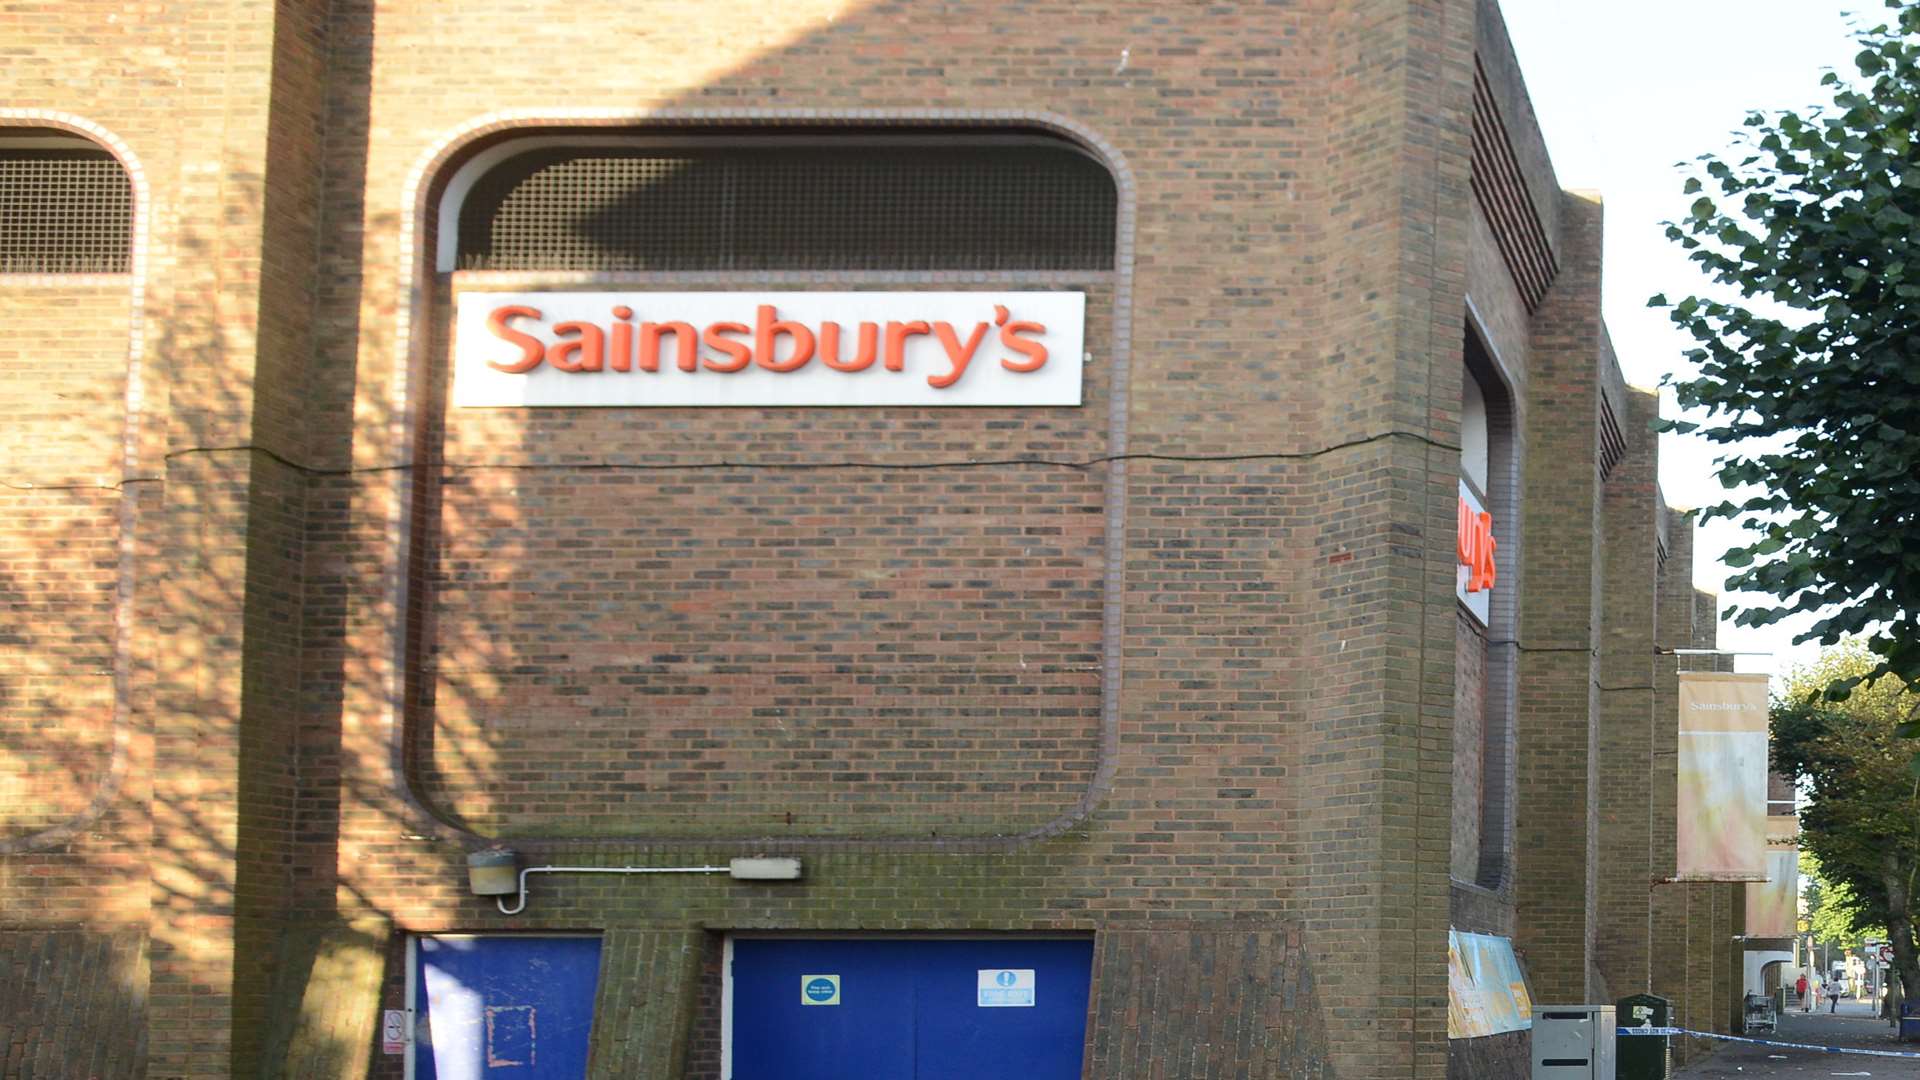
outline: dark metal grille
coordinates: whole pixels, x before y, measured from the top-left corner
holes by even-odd
[[[889,145],[863,141],[837,146],[817,141],[761,147],[582,149],[531,152],[511,159],[484,176],[466,200],[459,225],[459,266],[464,269],[634,271],[719,270],[1111,270],[1114,254],[1116,191],[1110,175],[1101,164],[1069,148],[1027,144]]]
[[[103,151],[69,149],[0,148],[0,273],[124,273],[130,266],[133,202],[131,182],[120,163]]]

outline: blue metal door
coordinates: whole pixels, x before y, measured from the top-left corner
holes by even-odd
[[[445,937],[417,938],[415,1075],[418,1080],[568,1080],[585,1077],[600,954],[600,940],[588,937]]]
[[[1092,957],[1090,939],[1004,939],[735,939],[732,956],[731,1077],[741,1080],[1080,1080]]]

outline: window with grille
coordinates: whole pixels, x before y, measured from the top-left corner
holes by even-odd
[[[458,267],[485,270],[694,271],[737,270],[1108,270],[1113,266],[1116,188],[1106,167],[1066,143],[1029,137],[996,140],[956,135],[942,138],[775,138],[702,145],[697,139],[673,144],[534,149],[507,159],[481,177],[463,203],[458,224]]]
[[[132,184],[125,170],[112,155],[72,137],[0,139],[0,273],[42,274],[125,273],[130,267],[133,212]]]

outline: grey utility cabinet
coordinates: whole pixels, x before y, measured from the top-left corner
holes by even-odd
[[[1533,1011],[1532,1034],[1532,1080],[1616,1080],[1616,1019],[1614,1005],[1537,1005]]]

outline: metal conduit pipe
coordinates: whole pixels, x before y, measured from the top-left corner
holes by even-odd
[[[732,860],[729,864],[679,867],[611,867],[548,865],[527,867],[520,870],[517,879],[516,903],[509,908],[505,895],[496,896],[496,904],[503,915],[516,915],[524,911],[528,900],[527,882],[529,875],[537,873],[636,874],[728,874],[737,880],[758,881],[798,880],[801,869],[798,858],[744,858]]]
[[[726,866],[670,867],[599,867],[550,865],[521,868],[518,877],[519,886],[516,905],[509,909],[505,897],[496,897],[496,904],[504,915],[517,915],[523,911],[528,900],[527,885],[528,876],[535,873],[587,873],[620,874],[726,873],[730,869]]]

